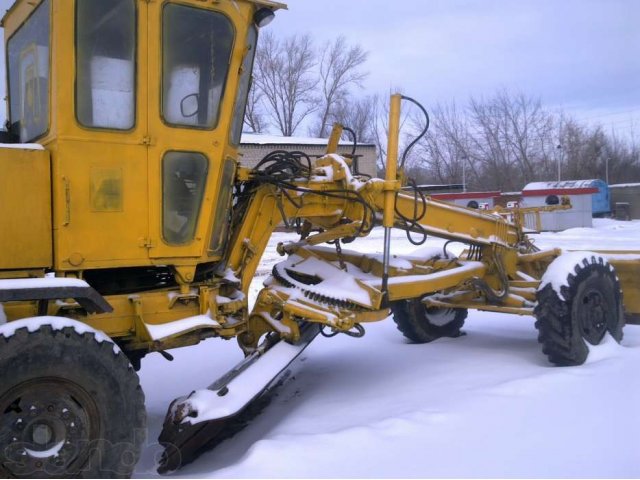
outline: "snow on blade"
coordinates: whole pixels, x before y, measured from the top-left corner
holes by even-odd
[[[4,325],[7,321],[7,318],[4,311],[2,304],[0,304],[0,325]]]
[[[87,333],[92,333],[98,343],[108,342],[112,344],[114,353],[118,355],[121,351],[119,347],[114,343],[112,339],[102,332],[93,328],[86,324],[78,321],[63,317],[44,316],[34,317],[26,318],[6,323],[0,327],[0,336],[7,338],[11,338],[20,328],[27,328],[29,333],[34,333],[42,327],[47,326],[51,327],[53,331],[60,331],[66,328],[72,328],[80,335]]]
[[[182,422],[194,424],[206,421],[221,419],[236,414],[246,405],[264,390],[266,386],[286,368],[308,344],[294,345],[281,341],[270,349],[253,364],[219,390],[204,389],[193,392],[187,399],[192,411],[197,413],[194,417],[188,416]],[[221,393],[226,389],[226,394]]]

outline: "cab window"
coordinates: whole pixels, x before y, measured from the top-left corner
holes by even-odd
[[[28,19],[8,41],[7,50],[9,76],[10,114],[11,131],[19,136],[20,142],[29,142],[45,134],[49,127],[49,86],[50,64],[50,0],[44,0]]]
[[[248,94],[250,88],[258,35],[258,31],[256,27],[252,26],[249,30],[247,37],[247,50],[244,57],[241,69],[238,89],[234,109],[234,118],[232,127],[231,138],[232,144],[236,146],[240,143]]]
[[[77,0],[76,15],[76,113],[79,123],[87,127],[126,130],[133,128],[135,123],[135,64],[136,42],[136,12],[134,0]]]
[[[173,151],[166,154],[163,159],[163,238],[169,245],[183,245],[191,242],[194,238],[199,214],[206,184],[208,169],[208,160],[204,155],[194,152],[183,152]]]
[[[234,37],[233,27],[227,17],[216,12],[175,4],[169,4],[164,7],[163,16],[163,65],[162,114],[165,121],[171,125],[213,129],[217,124],[227,76]]]

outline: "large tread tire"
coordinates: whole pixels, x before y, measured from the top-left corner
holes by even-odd
[[[461,335],[461,330],[468,313],[466,309],[457,309],[427,308],[419,298],[392,302],[391,307],[394,322],[401,333],[413,343],[427,343],[442,337],[457,337]]]
[[[19,328],[9,336],[0,330],[0,477],[39,478],[77,477],[84,478],[129,478],[133,472],[146,436],[146,414],[143,394],[138,377],[127,358],[120,350],[98,332],[79,333],[73,326],[54,329],[51,325],[43,325],[34,331],[27,328]]]
[[[595,345],[599,344],[607,332],[618,342],[622,341],[624,321],[622,294],[619,281],[612,266],[601,257],[594,255],[586,255],[573,263],[573,267],[566,274],[566,282],[559,289],[550,283],[543,284],[537,293],[537,304],[534,310],[536,318],[535,325],[538,331],[538,341],[542,346],[542,350],[551,363],[560,366],[575,366],[583,364],[587,359],[589,352],[588,344]],[[560,256],[557,262],[567,263]]]

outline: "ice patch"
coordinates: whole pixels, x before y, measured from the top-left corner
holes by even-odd
[[[0,329],[0,335],[8,339],[15,334],[18,329],[27,328],[29,333],[33,333],[45,326],[49,326],[55,331],[59,331],[69,327],[74,329],[80,335],[87,333],[92,333],[98,343],[108,342],[112,344],[114,353],[118,355],[121,351],[119,347],[114,343],[112,339],[102,332],[93,328],[86,324],[69,318],[48,316],[40,316],[21,319],[4,324]]]

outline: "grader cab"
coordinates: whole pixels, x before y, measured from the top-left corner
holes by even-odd
[[[284,5],[267,0],[17,0],[4,18],[8,79],[8,127],[0,153],[0,305],[7,324],[0,326],[0,476],[130,476],[139,456],[146,429],[144,399],[136,373],[145,355],[194,344],[211,337],[236,338],[246,359],[212,385],[171,403],[160,440],[166,448],[159,470],[171,471],[190,461],[259,398],[320,331],[363,336],[365,323],[387,319],[390,313],[407,338],[422,343],[459,333],[469,308],[536,316],[540,343],[551,361],[562,366],[584,363],[590,344],[598,344],[607,332],[619,341],[624,323],[621,290],[638,290],[638,262],[631,257],[537,250],[520,225],[495,214],[453,206],[402,189],[403,164],[398,155],[401,105],[412,100],[397,94],[391,98],[389,144],[385,179],[366,179],[351,171],[350,159],[335,154],[342,127],[335,126],[324,157],[314,161],[301,152],[273,152],[253,168],[243,167],[238,146],[259,32]],[[445,250],[439,254],[391,261],[391,228],[422,236],[431,235],[468,245],[459,258]],[[283,257],[250,310],[248,290],[272,232],[280,224],[299,234],[298,240],[278,246]],[[386,229],[382,257],[366,255],[341,247],[379,227]],[[630,319],[640,312],[640,296],[626,295],[624,306]]]
[[[256,3],[181,2],[95,1],[64,2],[49,0],[41,2],[17,2],[3,20],[7,39],[10,133],[21,143],[38,142],[47,152],[32,155],[39,172],[24,171],[29,175],[3,176],[3,185],[22,182],[23,198],[37,196],[37,225],[22,208],[13,209],[14,218],[5,220],[8,225],[24,225],[21,236],[38,244],[39,256],[28,263],[22,256],[33,255],[33,249],[21,249],[5,261],[4,248],[1,269],[20,267],[24,270],[51,268],[60,272],[93,272],[98,278],[91,279],[116,291],[122,283],[136,283],[139,288],[153,288],[159,280],[152,272],[156,265],[173,266],[176,282],[192,282],[197,265],[221,260],[229,224],[227,217],[237,162],[239,141],[258,29],[252,21]],[[3,247],[21,244],[23,238],[3,234]],[[16,169],[12,155],[3,157],[3,173],[6,164]],[[49,189],[31,187],[31,180],[50,185]],[[34,226],[43,232],[36,243],[31,231]],[[131,268],[127,272],[110,270],[119,267]],[[3,198],[3,205],[16,199]]]

